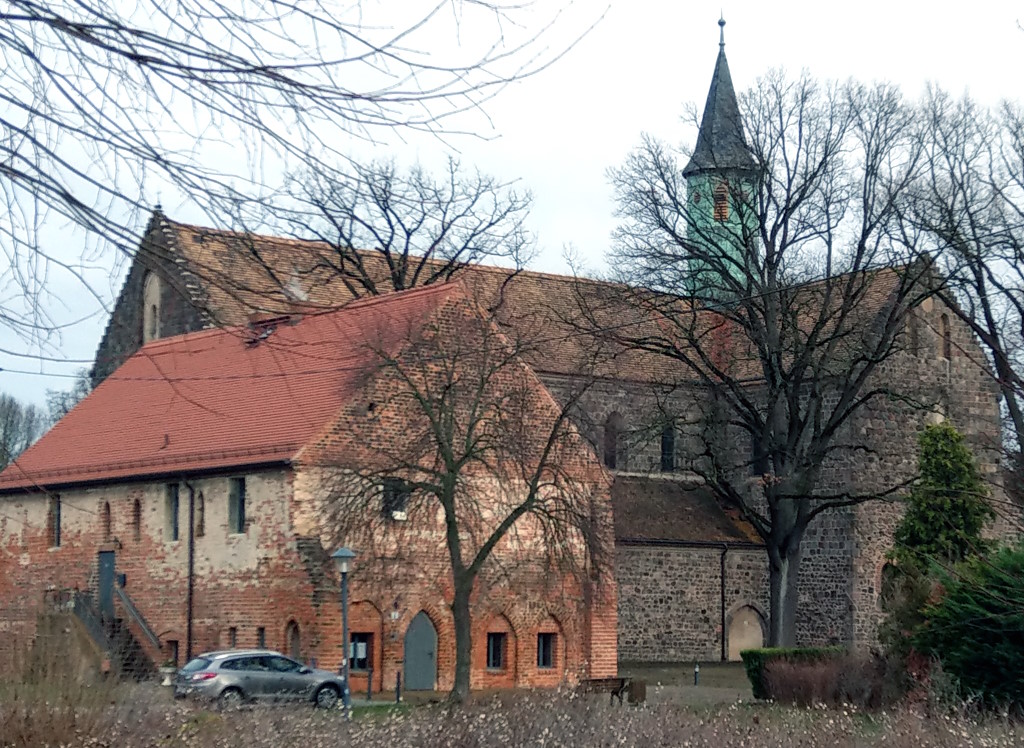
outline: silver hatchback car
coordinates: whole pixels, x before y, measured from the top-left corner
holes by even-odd
[[[308,701],[322,708],[334,708],[338,703],[344,689],[344,680],[336,673],[310,668],[277,652],[266,650],[229,650],[204,653],[189,661],[177,674],[174,685],[175,698],[194,697],[218,702],[220,706],[230,708],[250,701]]]

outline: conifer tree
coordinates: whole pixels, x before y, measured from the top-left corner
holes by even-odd
[[[903,564],[924,565],[930,559],[945,563],[955,563],[984,551],[987,543],[980,535],[985,523],[995,515],[987,500],[988,493],[973,456],[962,435],[948,422],[929,426],[919,435],[919,479],[910,493],[906,514],[895,532],[894,558]]]

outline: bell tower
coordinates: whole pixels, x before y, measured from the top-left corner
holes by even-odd
[[[756,250],[757,220],[753,199],[755,193],[757,168],[745,141],[739,108],[725,53],[724,30],[725,22],[723,17],[718,23],[720,28],[719,52],[692,157],[682,172],[687,184],[687,236],[700,258],[690,259],[689,292],[696,297],[714,300],[725,300],[736,295],[743,286],[750,258]]]

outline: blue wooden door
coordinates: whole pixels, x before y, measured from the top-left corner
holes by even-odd
[[[406,690],[435,690],[437,667],[437,634],[433,624],[422,610],[414,617],[407,630],[404,641],[404,680]]]
[[[114,619],[114,590],[113,586],[115,581],[115,551],[100,551],[98,558],[98,603],[100,615],[103,620],[110,621]]]

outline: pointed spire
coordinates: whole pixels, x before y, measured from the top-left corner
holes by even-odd
[[[681,174],[687,176],[706,171],[727,170],[754,171],[754,163],[745,141],[738,104],[725,54],[724,31],[725,22],[723,16],[718,22],[720,29],[720,48],[693,155]]]

